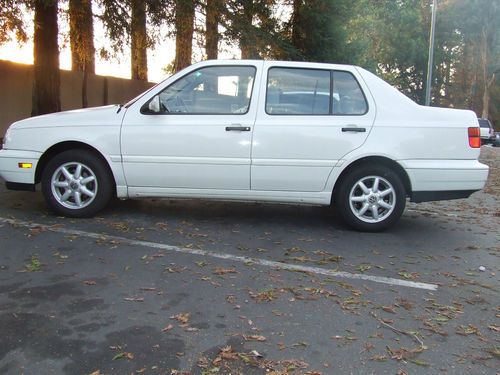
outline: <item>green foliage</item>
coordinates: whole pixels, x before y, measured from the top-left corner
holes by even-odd
[[[350,7],[351,1],[340,0],[336,1],[324,0],[294,0],[294,11],[291,19],[285,26],[285,30],[291,37],[291,44],[294,49],[288,57],[292,59],[325,62],[347,63],[352,62],[353,58],[347,36],[348,32],[346,25],[350,15]]]

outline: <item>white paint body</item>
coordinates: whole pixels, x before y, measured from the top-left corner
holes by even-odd
[[[7,132],[4,146],[0,153],[0,176],[12,183],[34,184],[37,164],[44,153],[58,143],[72,141],[89,145],[98,151],[108,162],[116,183],[118,198],[148,197],[197,198],[262,201],[329,205],[338,176],[356,160],[373,156],[387,158],[399,164],[407,172],[413,192],[478,190],[483,188],[488,174],[488,167],[478,162],[479,149],[469,147],[467,128],[479,126],[476,116],[472,111],[421,107],[369,72],[354,66],[309,63],[262,61],[205,61],[187,68],[154,87],[125,108],[111,106],[71,111],[31,118],[14,123]],[[268,115],[265,110],[267,71],[274,66],[348,71],[353,74],[364,92],[369,108],[366,114],[359,116],[288,116]],[[202,67],[212,65],[251,65],[257,68],[249,110],[246,114],[220,115],[150,115],[141,113],[141,107],[155,95],[186,74]],[[341,132],[346,125],[367,128],[365,133]],[[236,125],[252,128],[247,132],[225,131],[225,127]],[[18,163],[33,163],[33,169],[20,169]]]

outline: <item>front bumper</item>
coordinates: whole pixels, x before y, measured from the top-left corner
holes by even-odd
[[[0,176],[7,182],[18,184],[35,184],[35,173],[37,164],[41,156],[41,152],[19,150],[1,149],[0,152]],[[32,168],[20,168],[19,163],[32,163]]]

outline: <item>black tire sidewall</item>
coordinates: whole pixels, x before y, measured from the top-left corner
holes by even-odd
[[[342,178],[339,188],[336,190],[334,200],[336,211],[342,220],[353,229],[365,232],[378,232],[383,231],[394,225],[400,218],[404,210],[406,202],[406,193],[403,182],[397,173],[385,166],[376,166],[362,165],[350,171]],[[391,183],[395,191],[396,197],[396,204],[394,210],[387,218],[380,222],[376,223],[368,223],[361,220],[355,216],[350,207],[350,193],[355,183],[366,176],[377,176],[382,177]]]
[[[42,173],[41,184],[43,194],[50,210],[59,215],[68,217],[81,218],[90,217],[94,215],[105,207],[111,198],[113,192],[112,185],[112,180],[108,169],[104,163],[99,157],[88,151],[84,150],[68,150],[54,156],[47,164]],[[61,205],[53,195],[51,187],[51,180],[54,173],[60,166],[69,162],[78,162],[84,164],[92,170],[96,177],[98,185],[97,194],[93,201],[87,206],[81,209],[70,209]]]

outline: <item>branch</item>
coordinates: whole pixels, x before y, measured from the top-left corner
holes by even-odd
[[[370,312],[370,313],[378,322],[384,326],[399,334],[402,334],[410,337],[420,345],[420,351],[421,351],[427,348],[424,344],[422,340],[414,333],[409,331],[405,331],[398,329],[391,325],[385,322],[377,316],[374,312]]]

